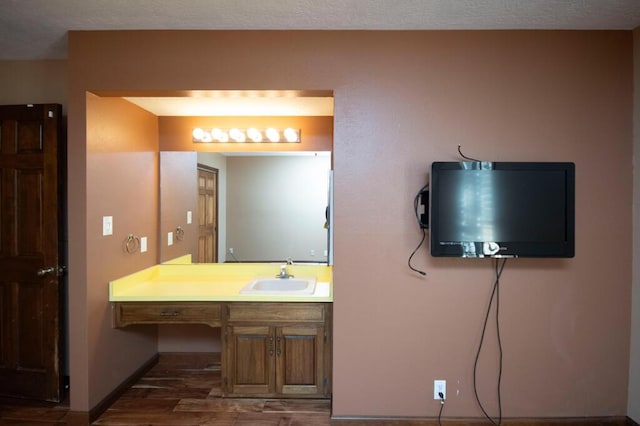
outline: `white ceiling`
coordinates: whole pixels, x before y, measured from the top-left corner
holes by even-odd
[[[170,29],[343,29],[367,30],[476,29],[615,29],[630,30],[640,26],[640,0],[0,0],[0,60],[63,59],[67,54],[66,33],[70,30]]]

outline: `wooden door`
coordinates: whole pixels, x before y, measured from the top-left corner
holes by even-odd
[[[30,106],[0,106],[0,272],[0,382],[0,395],[59,402],[61,397],[60,367],[61,363],[60,302],[61,262],[61,216],[60,211],[63,180],[60,176],[58,160],[60,150],[62,114],[60,105],[34,105]]]
[[[286,395],[314,395],[321,396],[324,392],[324,362],[323,358],[324,350],[324,327],[311,325],[282,326],[276,330],[277,380],[276,389],[279,394]]]
[[[275,393],[275,339],[273,328],[269,326],[228,326],[227,335],[225,378],[227,382],[227,391],[236,396],[255,396],[260,395],[265,396]]]
[[[198,219],[199,223],[198,232],[198,252],[197,259],[198,263],[210,263],[219,261],[217,252],[218,242],[218,170],[198,164]]]

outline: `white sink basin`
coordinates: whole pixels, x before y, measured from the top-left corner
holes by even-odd
[[[268,295],[309,295],[315,293],[316,282],[316,278],[257,278],[243,287],[240,292],[241,294]]]

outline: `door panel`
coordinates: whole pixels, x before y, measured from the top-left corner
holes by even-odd
[[[267,326],[229,326],[230,330],[227,361],[231,380],[230,386],[232,394],[241,395],[272,394],[274,390],[274,376],[275,372],[274,357],[274,336],[272,328]]]
[[[0,395],[5,396],[52,401],[61,401],[60,361],[60,309],[59,272],[61,267],[59,230],[61,226],[59,178],[59,143],[61,139],[61,105],[0,106],[0,271],[0,383]]]
[[[290,326],[279,328],[276,338],[278,361],[277,390],[284,395],[291,394],[314,394],[321,395],[323,391],[324,364],[323,359],[324,348],[323,343],[323,326]]]
[[[218,170],[198,164],[198,171],[198,231],[198,263],[212,263],[218,261],[217,245],[218,241],[217,233],[218,227]]]
[[[294,385],[314,385],[315,381],[316,367],[314,362],[316,357],[316,345],[315,336],[284,336],[284,342],[285,352],[283,356],[288,360],[309,360],[312,362],[290,362],[286,364],[283,372],[284,376],[284,383]]]
[[[42,223],[42,201],[44,196],[42,179],[44,174],[39,170],[25,170],[17,173],[16,180],[17,193],[16,208],[19,220],[17,223],[17,254],[20,256],[36,256],[42,252],[42,228],[40,224]]]

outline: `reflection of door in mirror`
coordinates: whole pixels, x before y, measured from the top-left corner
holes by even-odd
[[[218,243],[218,170],[198,163],[198,244],[197,263],[212,263],[218,261],[217,247]]]

